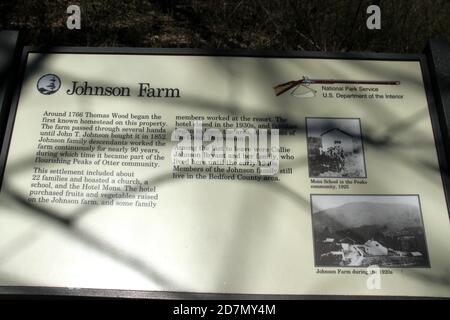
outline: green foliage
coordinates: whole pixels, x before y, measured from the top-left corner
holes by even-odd
[[[450,2],[443,0],[311,0],[307,1],[291,0],[163,0],[155,1],[79,0],[1,1],[0,6],[0,29],[23,30],[26,44],[31,45],[130,46],[155,47],[189,47],[234,49],[239,48],[254,49],[342,51],[420,52],[428,39],[438,37],[450,40]],[[66,26],[66,7],[71,4],[79,4],[82,11],[82,30],[68,30]],[[379,4],[382,11],[382,30],[368,30],[366,26],[366,8],[371,4]]]

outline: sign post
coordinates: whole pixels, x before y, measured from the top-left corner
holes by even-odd
[[[446,152],[446,158],[450,160],[450,58],[450,48],[448,42],[441,40],[430,40],[427,46],[425,52],[430,70],[431,80],[433,87],[435,100],[436,102],[440,125],[443,133],[443,142]]]
[[[15,31],[1,31],[0,34],[0,107],[0,144],[3,140],[4,126],[10,105],[11,94],[13,90],[14,80],[15,79],[18,67],[18,57],[20,54],[21,49],[19,45],[19,32]]]

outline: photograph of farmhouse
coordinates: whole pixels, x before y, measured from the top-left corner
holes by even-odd
[[[322,267],[366,267],[372,265],[377,265],[381,267],[429,267],[429,262],[419,200],[417,195],[386,195],[381,196],[369,195],[311,195],[315,261],[315,266]]]
[[[366,173],[361,134],[360,119],[326,118],[306,118],[309,173],[310,177],[322,177],[339,178],[343,177],[354,178],[366,178]]]

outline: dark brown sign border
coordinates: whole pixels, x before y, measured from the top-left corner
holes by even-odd
[[[2,182],[17,109],[22,85],[24,78],[28,54],[33,53],[81,54],[146,55],[199,56],[249,57],[268,58],[279,58],[361,60],[386,61],[416,61],[420,62],[422,74],[434,136],[443,186],[448,208],[450,187],[450,181],[448,173],[448,165],[443,139],[448,133],[441,130],[437,107],[435,101],[434,92],[427,61],[427,54],[397,54],[375,53],[334,53],[289,51],[285,52],[275,51],[246,51],[238,50],[232,51],[174,48],[170,49],[160,48],[127,48],[105,47],[55,47],[47,48],[25,47],[20,59],[19,75],[14,81],[14,92],[9,109],[3,108],[2,112],[4,121],[0,123],[0,129],[4,129],[5,133],[0,155],[0,188]],[[274,300],[321,299],[431,299],[427,297],[403,296],[378,296],[320,295],[250,294],[200,293],[153,291],[102,289],[55,287],[21,286],[0,286],[0,296],[33,296],[62,297],[89,297],[149,299],[197,299],[220,300],[251,299]]]

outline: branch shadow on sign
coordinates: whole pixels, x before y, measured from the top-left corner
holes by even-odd
[[[46,218],[50,223],[54,223],[73,235],[81,242],[101,252],[138,271],[157,283],[164,288],[180,287],[180,284],[173,283],[169,276],[151,266],[148,261],[143,261],[135,257],[88,232],[79,229],[76,224],[78,220],[86,217],[96,208],[92,206],[84,206],[67,216],[63,216],[58,213],[29,202],[25,196],[11,189],[6,183],[2,188],[3,192],[29,211]],[[273,116],[262,112],[250,112],[242,110],[239,105],[224,106],[213,101],[207,100],[202,97],[188,97],[185,102],[186,109],[206,112],[253,115],[258,116]],[[239,215],[240,219],[233,223],[236,227],[234,231],[233,243],[230,243],[230,250],[234,250],[242,243],[241,250],[237,254],[242,261],[250,247],[246,245],[246,240],[242,238],[244,228],[249,222],[247,213],[251,208],[244,195],[240,200],[241,205]],[[245,275],[252,271],[239,272],[232,268],[233,264],[228,258],[236,255],[234,251],[223,253],[223,260],[222,269],[217,271],[217,280],[215,285],[219,291],[224,281],[245,282]],[[281,183],[262,184],[260,188],[269,188],[281,197],[285,197],[304,209],[309,207],[309,199],[298,190],[293,190]],[[364,137],[364,143],[377,150],[384,150],[393,147],[410,148],[415,145],[414,140],[408,145],[399,145],[388,136],[373,136],[367,131]],[[417,171],[426,176],[428,171],[438,172],[440,168],[423,161],[417,162],[405,155],[396,152],[396,158],[407,166],[419,169],[427,168]],[[427,115],[419,112],[406,120],[400,120],[391,127],[396,133],[406,132]],[[183,183],[172,179],[172,173],[169,169],[166,174],[148,177],[159,186],[168,183]],[[12,172],[27,170],[34,165],[34,156],[32,155],[28,158],[11,166]],[[34,60],[24,80],[29,81],[29,76],[42,70],[45,59],[43,54],[42,58]],[[423,273],[419,270],[411,272],[416,277],[439,283],[450,284],[450,280],[434,277]],[[266,215],[266,219],[263,232],[270,232],[270,225],[271,219],[276,219],[276,210],[268,206],[268,211],[274,210],[274,215]],[[295,168],[301,168],[307,166],[307,158],[299,158],[289,165]],[[306,128],[303,122],[291,122],[301,134]],[[273,77],[277,70],[267,69],[266,73],[268,78]],[[233,70],[226,70],[232,76],[237,76]],[[290,119],[289,112],[279,114]],[[111,85],[102,79],[102,83],[106,86]],[[218,69],[226,66],[218,64]],[[230,94],[235,94],[236,87]],[[170,139],[166,138],[165,142],[169,143]],[[180,288],[187,291],[191,288]],[[168,128],[169,132],[175,128]],[[392,114],[387,116],[392,118]]]

